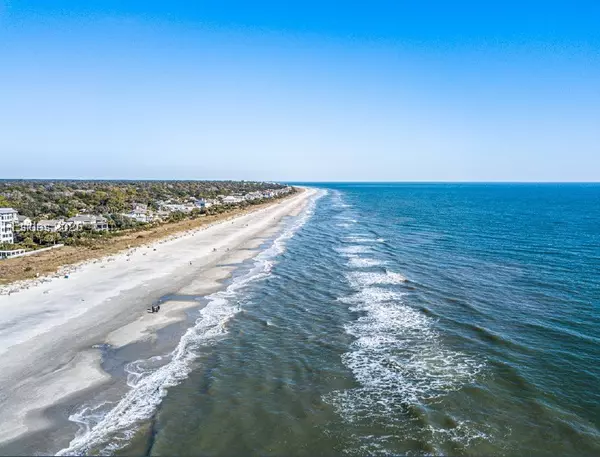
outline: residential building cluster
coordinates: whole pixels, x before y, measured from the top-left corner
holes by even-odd
[[[27,216],[19,215],[17,211],[11,208],[0,208],[0,220],[1,224],[0,231],[0,243],[5,243],[12,244],[14,241],[14,231],[38,231],[57,232],[76,231],[85,229],[89,229],[99,231],[106,231],[109,229],[107,220],[104,216],[90,215],[79,215],[66,219],[43,219],[35,222]]]
[[[109,231],[108,221],[103,215],[80,214],[67,219],[43,219],[35,222],[29,217],[20,214],[13,208],[0,208],[0,244],[14,244],[14,231],[70,232],[82,230]],[[133,203],[131,211],[121,215],[141,223],[147,223],[164,220],[172,213],[179,212],[188,214],[195,210],[203,211],[213,206],[238,204],[256,200],[273,198],[284,195],[292,191],[291,186],[279,189],[253,192],[242,195],[236,195],[220,196],[215,199],[194,198],[190,197],[183,203],[171,201],[160,201],[156,203],[157,211],[149,210],[148,205],[140,203]]]
[[[155,205],[159,208],[156,212],[149,209],[147,205],[139,203],[134,203],[130,212],[121,215],[142,223],[146,223],[158,221],[166,219],[172,213],[179,212],[188,214],[195,210],[205,210],[214,206],[238,204],[263,199],[269,199],[284,195],[292,191],[292,187],[287,187],[280,189],[254,192],[243,195],[240,194],[224,196],[220,196],[215,199],[194,198],[190,197],[183,203],[170,200],[164,201],[158,201]]]
[[[285,188],[271,190],[259,191],[248,193],[244,195],[239,194],[235,195],[223,196],[216,202],[220,202],[223,204],[237,204],[245,202],[263,199],[268,199],[273,198],[284,195],[292,191],[292,187],[283,187]]]

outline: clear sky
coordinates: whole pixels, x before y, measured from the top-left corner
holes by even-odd
[[[99,178],[419,181],[600,181],[600,1],[388,1],[254,1],[0,0],[0,178]]]

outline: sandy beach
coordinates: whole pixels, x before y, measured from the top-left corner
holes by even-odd
[[[15,293],[0,296],[0,449],[12,441],[50,427],[51,423],[44,411],[71,396],[79,395],[87,389],[96,388],[109,380],[110,376],[101,369],[101,351],[96,347],[107,344],[117,348],[139,341],[151,342],[157,330],[184,319],[186,309],[197,306],[199,302],[176,297],[207,295],[217,290],[239,264],[257,254],[257,249],[265,239],[276,233],[283,217],[298,215],[316,191],[308,189],[302,193],[247,214],[174,237],[81,265],[69,268],[68,274],[33,283]],[[145,310],[157,300],[170,295],[176,298],[161,302],[161,312],[153,315]]]

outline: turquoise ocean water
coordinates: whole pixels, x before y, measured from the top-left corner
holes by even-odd
[[[173,354],[129,366],[131,397],[93,417],[83,414],[75,418],[86,425],[70,450],[180,455],[555,455],[600,455],[600,185],[452,184],[318,184],[321,192],[305,216],[290,219],[284,233],[264,246],[259,257],[236,275],[226,291],[211,296],[195,327],[190,328]]]

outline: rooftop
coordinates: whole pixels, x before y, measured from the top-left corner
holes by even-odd
[[[63,220],[40,220],[37,225],[55,225],[60,224],[64,222]]]

